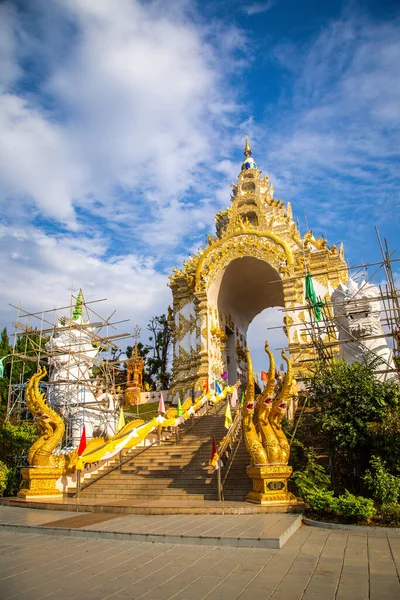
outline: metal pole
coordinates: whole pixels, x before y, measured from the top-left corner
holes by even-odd
[[[217,474],[217,481],[218,497],[218,501],[222,502],[222,491],[221,472],[221,467],[219,463],[218,465]],[[220,463],[219,458],[218,461]]]
[[[76,497],[78,500],[80,496],[81,486],[81,471],[79,470],[77,470],[77,484],[76,493]]]

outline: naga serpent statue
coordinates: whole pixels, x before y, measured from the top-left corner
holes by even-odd
[[[26,392],[26,403],[35,420],[40,437],[34,443],[29,451],[28,458],[29,466],[34,467],[60,467],[65,457],[57,457],[52,455],[54,450],[63,438],[65,427],[62,417],[55,412],[46,402],[44,395],[39,389],[39,383],[47,374],[46,368],[38,366],[38,372],[32,376],[27,385]]]
[[[279,393],[274,399],[275,377],[275,362],[273,354],[269,349],[268,342],[265,342],[265,350],[269,356],[270,362],[268,382],[263,392],[255,399],[253,367],[249,350],[247,348],[248,374],[248,380],[243,415],[243,425],[245,444],[254,465],[287,465],[289,459],[290,449],[287,439],[282,429],[281,423],[286,411],[287,403],[293,378],[291,363],[282,350],[282,357],[287,362],[288,370]],[[254,413],[257,417],[258,431],[254,419]]]

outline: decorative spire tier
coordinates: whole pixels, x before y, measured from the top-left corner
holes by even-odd
[[[252,151],[248,140],[248,136],[246,136],[246,140],[244,152],[245,158],[242,164],[241,170],[256,169],[257,169],[257,166],[255,162],[252,157]]]

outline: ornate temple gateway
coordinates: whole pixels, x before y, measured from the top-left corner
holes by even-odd
[[[182,270],[175,269],[170,281],[173,297],[173,310],[169,310],[169,319],[174,335],[172,393],[174,401],[189,394],[197,396],[209,381],[211,388],[223,373],[228,373],[228,384],[234,384],[238,377],[246,380],[246,337],[248,328],[254,317],[267,308],[279,306],[287,310],[284,322],[295,377],[299,378],[312,351],[310,340],[303,324],[311,319],[305,305],[305,272],[313,275],[316,295],[326,301],[340,283],[347,283],[348,275],[342,247],[328,246],[326,239],[314,237],[310,230],[302,237],[293,218],[291,205],[274,198],[274,188],[267,175],[263,177],[252,157],[252,151],[246,137],[245,156],[237,183],[232,185],[231,205],[215,215],[216,235],[209,237],[205,247],[185,261]]]

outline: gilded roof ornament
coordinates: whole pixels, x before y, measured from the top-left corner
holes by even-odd
[[[244,153],[245,156],[248,157],[252,155],[252,151],[248,140],[248,136],[246,134],[246,139]]]

